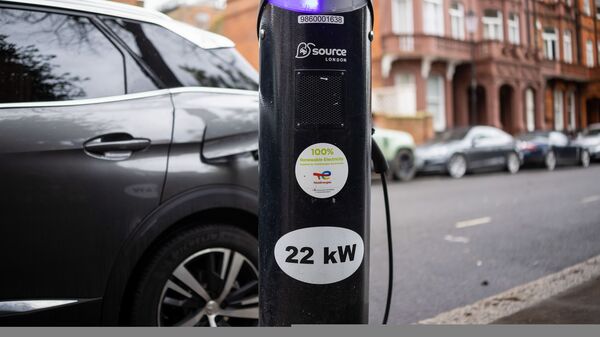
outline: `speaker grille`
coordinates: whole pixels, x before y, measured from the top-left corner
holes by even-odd
[[[344,125],[344,73],[340,71],[330,71],[326,72],[318,71],[298,71],[296,74],[296,107],[295,116],[296,126],[300,128],[342,128]]]

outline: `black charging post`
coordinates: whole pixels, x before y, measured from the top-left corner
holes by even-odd
[[[371,122],[370,105],[371,87],[370,78],[373,11],[370,0],[268,0],[261,3],[258,24],[260,51],[260,193],[259,237],[260,251],[260,323],[265,326],[287,326],[297,324],[366,324],[368,320],[368,296],[371,162]]]

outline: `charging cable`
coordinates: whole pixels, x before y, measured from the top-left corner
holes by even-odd
[[[374,139],[372,139],[372,156],[374,172],[380,174],[382,183],[384,198],[386,217],[387,238],[388,250],[388,287],[386,304],[384,316],[382,325],[387,325],[389,314],[391,303],[393,284],[393,250],[392,239],[391,220],[386,175],[389,168],[388,163],[379,147]]]

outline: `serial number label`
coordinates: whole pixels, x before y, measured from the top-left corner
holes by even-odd
[[[298,15],[298,24],[310,24],[314,23],[321,24],[344,24],[344,17],[335,15]]]

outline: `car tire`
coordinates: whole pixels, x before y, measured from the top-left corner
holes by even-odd
[[[230,225],[207,225],[191,228],[172,236],[159,247],[142,269],[141,276],[133,289],[129,324],[137,326],[258,326],[258,242],[253,236],[238,228]]]
[[[553,171],[556,167],[557,162],[555,153],[553,153],[555,152],[551,150],[547,152],[544,158],[544,164],[547,170],[549,171]]]
[[[414,162],[414,157],[413,152],[407,149],[401,149],[396,154],[393,161],[390,166],[393,180],[404,181],[408,181],[412,180],[416,172],[416,168]]]
[[[458,179],[463,177],[467,172],[468,163],[465,156],[460,154],[455,154],[449,159],[447,166],[447,171],[449,175],[453,178]]]
[[[580,165],[585,168],[589,167],[591,159],[589,152],[587,150],[583,150],[581,153],[580,160]]]
[[[515,174],[519,172],[521,164],[518,154],[514,152],[510,152],[507,156],[506,163],[506,167],[507,171],[511,174]]]

